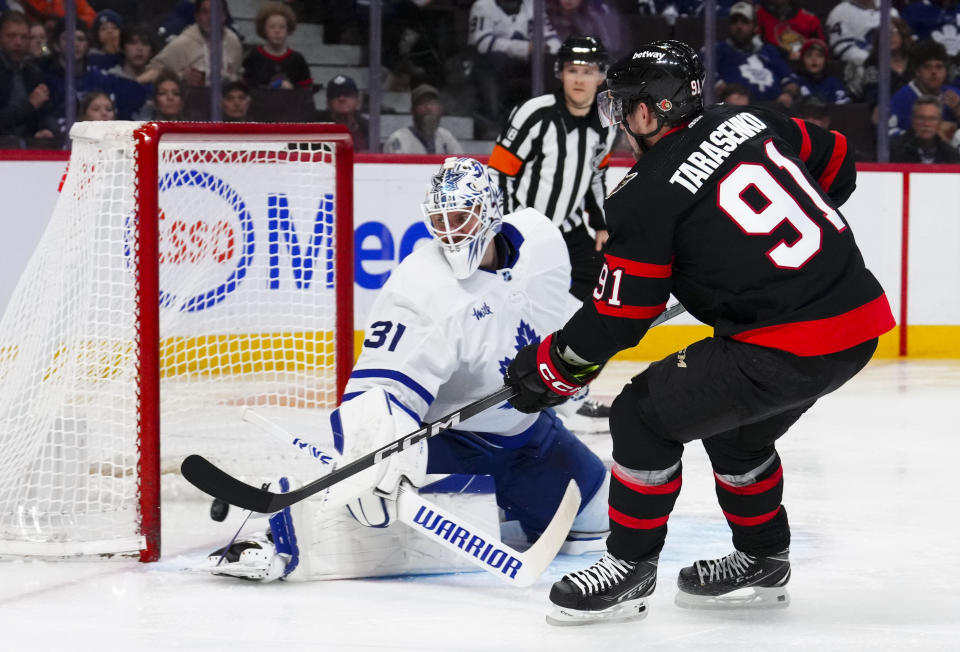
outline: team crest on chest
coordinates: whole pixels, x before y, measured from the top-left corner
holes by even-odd
[[[538,344],[541,338],[529,324],[521,320],[516,332],[515,341],[515,350],[519,352],[523,348],[528,345],[534,343]],[[507,368],[514,359],[511,357],[506,357],[499,361],[499,371],[501,375],[505,374]],[[501,409],[511,409],[509,404],[501,405]]]

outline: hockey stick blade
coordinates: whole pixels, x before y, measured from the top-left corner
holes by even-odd
[[[491,394],[376,450],[353,461],[327,475],[290,492],[278,494],[249,485],[225,472],[200,455],[193,454],[184,459],[181,468],[182,475],[196,487],[207,494],[241,508],[263,513],[273,513],[311,496],[381,461],[387,457],[405,450],[419,441],[433,437],[490,408],[514,397],[517,390],[508,386],[503,386]]]
[[[668,308],[656,318],[654,320],[651,324],[650,328],[655,327],[687,311],[679,302]]]
[[[556,556],[563,544],[580,507],[581,495],[575,480],[570,480],[560,503],[551,521],[536,542],[524,552],[520,552],[501,542],[498,536],[488,533],[457,516],[444,511],[404,483],[401,484],[398,500],[398,519],[413,530],[497,577],[511,586],[528,587],[540,577]]]

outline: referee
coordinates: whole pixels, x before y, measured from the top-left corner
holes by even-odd
[[[605,81],[608,53],[599,39],[588,36],[570,36],[558,51],[554,72],[562,84],[562,91],[530,99],[512,110],[505,130],[499,137],[488,162],[490,172],[501,188],[506,213],[525,207],[534,207],[551,219],[562,232],[569,254],[572,270],[570,293],[581,301],[590,300],[603,263],[600,253],[608,237],[602,208],[606,193],[604,175],[616,133],[615,129],[602,127],[596,105],[597,90]],[[590,398],[583,398],[575,413],[582,419],[569,422],[575,431],[597,431],[606,427],[610,407]],[[595,235],[591,236],[586,227],[587,220]]]
[[[566,40],[558,51],[554,72],[562,83],[562,91],[533,98],[513,108],[505,129],[498,138],[488,163],[492,175],[501,188],[506,213],[525,207],[534,207],[551,219],[562,232],[568,249],[572,268],[571,293],[581,301],[589,300],[603,262],[600,252],[608,236],[602,207],[606,192],[604,174],[616,133],[614,129],[602,127],[596,107],[597,89],[604,82],[607,65],[607,52],[599,39],[588,36],[572,36]],[[596,235],[591,236],[586,227],[587,220]]]

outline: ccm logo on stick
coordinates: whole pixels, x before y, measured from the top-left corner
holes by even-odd
[[[460,423],[460,412],[448,416],[450,417],[445,421],[438,421],[418,430],[404,438],[388,445],[376,451],[373,458],[376,464],[386,457],[395,453],[405,450],[414,444],[425,438],[433,436]]]

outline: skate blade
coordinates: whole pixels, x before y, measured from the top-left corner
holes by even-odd
[[[562,417],[563,424],[571,431],[578,435],[593,435],[606,434],[610,432],[609,419],[605,418],[588,417],[581,415],[575,415],[567,417]]]
[[[677,607],[691,609],[714,610],[755,609],[775,609],[786,608],[790,603],[789,594],[785,587],[746,587],[721,596],[701,596],[678,591],[674,601]]]
[[[629,600],[608,609],[600,611],[577,610],[568,608],[555,606],[553,611],[545,617],[547,623],[556,626],[579,626],[595,624],[627,622],[641,620],[647,616],[647,609],[646,598],[641,598],[634,600]]]

